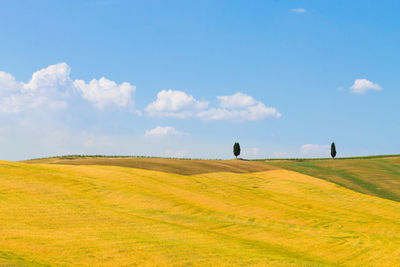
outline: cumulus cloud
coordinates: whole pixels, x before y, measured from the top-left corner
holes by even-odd
[[[167,117],[183,118],[192,117],[199,110],[205,109],[209,106],[209,102],[196,100],[192,95],[189,95],[182,91],[176,91],[171,89],[169,90],[164,90],[160,91],[157,95],[157,99],[146,107],[145,110],[150,116]]]
[[[353,93],[360,94],[364,93],[368,91],[381,91],[382,89],[382,87],[381,86],[366,79],[357,79],[353,82],[355,83],[350,87],[350,91]]]
[[[268,118],[280,118],[282,115],[275,108],[266,106],[261,102],[256,100],[252,97],[239,92],[235,94],[230,96],[218,96],[219,104],[217,108],[213,108],[199,113],[198,116],[203,119],[208,120],[219,120],[242,121],[249,121],[262,120]]]
[[[230,96],[216,96],[219,101],[222,108],[242,108],[254,105],[258,102],[254,100],[254,98],[245,94],[239,92],[235,94]]]
[[[121,107],[129,105],[133,105],[132,95],[136,88],[128,83],[117,84],[103,77],[99,80],[94,79],[88,84],[81,80],[73,81],[70,77],[71,68],[65,63],[60,63],[46,67],[33,73],[31,79],[26,83],[16,80],[11,74],[4,72],[0,72],[0,114],[18,114],[30,110],[40,108],[55,110],[59,109],[63,109],[67,107],[72,97],[77,95],[83,98],[94,104],[98,108],[103,108],[113,105]]]
[[[291,9],[291,12],[298,13],[306,13],[306,10],[303,8],[293,8],[295,9]]]
[[[17,114],[29,110],[41,107],[44,107],[52,109],[64,109],[67,105],[67,99],[68,97],[64,90],[60,90],[60,88],[67,88],[70,84],[69,74],[70,70],[68,66],[64,63],[53,65],[33,73],[32,77],[28,83],[20,82],[15,79],[10,73],[0,72],[0,114]]]
[[[145,110],[150,116],[184,118],[193,117],[208,120],[252,121],[265,119],[271,117],[280,118],[282,115],[275,108],[266,106],[261,102],[256,100],[252,97],[239,92],[233,95],[225,96],[217,96],[218,103],[216,107],[208,108],[210,102],[206,101],[200,101],[182,91],[164,90],[158,93],[156,101],[147,106]]]
[[[23,85],[24,89],[29,90],[35,91],[39,91],[43,93],[53,92],[61,90],[67,90],[71,85],[70,73],[71,69],[66,63],[57,63],[59,64],[52,65],[40,70],[33,73],[31,80],[27,83]]]
[[[11,74],[4,72],[0,71],[0,94],[3,93],[5,92],[3,91],[16,91],[21,89],[23,85],[22,83],[16,81],[16,80]]]
[[[174,136],[178,136],[182,134],[174,128],[169,126],[161,127],[163,126],[158,126],[150,130],[146,130],[145,135],[147,137],[157,137]]]
[[[310,144],[303,144],[300,149],[300,153],[307,156],[327,156],[329,155],[330,147],[329,145]]]
[[[117,105],[115,106],[123,107],[129,105],[133,105],[132,95],[137,88],[129,83],[125,82],[119,85],[113,81],[109,80],[103,77],[98,80],[94,79],[87,83],[82,80],[78,80],[74,81],[74,87],[82,93],[82,97],[87,100],[93,103],[97,107],[102,109],[108,106]]]

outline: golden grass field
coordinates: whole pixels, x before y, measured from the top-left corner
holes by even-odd
[[[30,266],[189,266],[400,266],[400,203],[355,192],[332,183],[292,171],[272,168],[257,172],[199,172],[189,175],[115,166],[63,165],[46,163],[32,164],[0,161],[0,264]]]
[[[159,158],[114,158],[92,157],[56,157],[52,158],[48,158],[24,161],[27,163],[42,163],[51,164],[74,165],[92,165],[115,166],[135,168],[187,175],[217,172],[232,172],[236,173],[257,172],[278,169],[278,167],[258,161],[238,160],[194,160]]]

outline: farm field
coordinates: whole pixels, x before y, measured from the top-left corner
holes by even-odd
[[[329,182],[296,172],[275,167],[263,162],[230,161],[214,162],[215,172],[197,170],[194,174],[178,174],[176,168],[168,171],[148,170],[129,167],[92,165],[62,165],[52,160],[31,162],[36,164],[0,161],[0,263],[25,266],[61,266],[70,265],[93,266],[231,266],[235,265],[278,266],[399,266],[400,259],[400,203],[393,201],[356,192]],[[188,161],[178,161],[184,171]],[[234,164],[251,164],[242,169]],[[233,169],[220,171],[221,166]]]
[[[273,165],[282,168],[299,172],[326,180],[359,192],[393,200],[400,201],[400,156],[397,155],[393,156],[383,156],[359,158],[340,159],[296,160],[270,160],[266,161],[268,165]]]
[[[117,158],[95,157],[75,156],[69,156],[65,157],[58,157],[30,160],[24,161],[27,163],[42,163],[51,164],[74,165],[92,165],[115,166],[135,168],[187,175],[216,172],[232,172],[236,173],[257,172],[271,170],[280,168],[262,162],[243,160],[207,160],[185,159],[153,158],[147,158],[125,157]]]

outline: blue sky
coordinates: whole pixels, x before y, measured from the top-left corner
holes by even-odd
[[[0,0],[0,159],[13,160],[67,154],[95,154],[169,156],[203,158],[231,158],[233,141],[241,144],[243,158],[329,156],[329,145],[335,141],[339,156],[400,153],[399,86],[400,1],[122,1],[93,0],[71,1],[22,1]]]

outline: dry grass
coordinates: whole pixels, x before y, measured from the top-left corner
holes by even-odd
[[[30,163],[34,164],[41,163],[52,164],[75,165],[92,165],[115,166],[135,168],[165,172],[186,175],[217,172],[232,172],[237,173],[258,172],[279,169],[277,167],[260,162],[241,160],[192,160],[178,159],[156,158],[126,158],[80,157],[73,157],[69,158],[53,158],[34,160],[25,161],[25,163]]]
[[[0,264],[42,265],[119,266],[313,266],[400,266],[400,203],[357,193],[322,180],[286,170],[276,170],[254,173],[210,173],[187,176],[161,172],[110,166],[77,166],[0,162]]]

